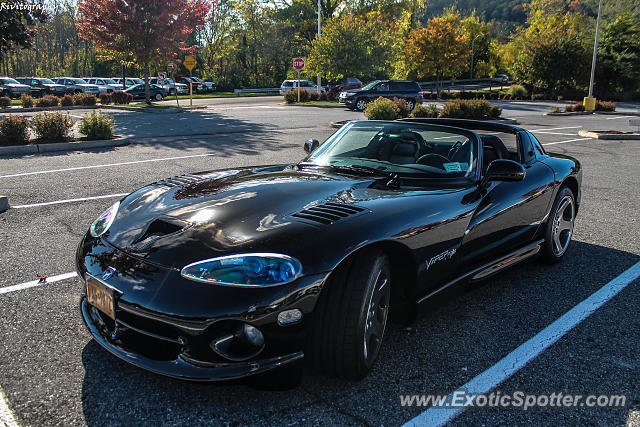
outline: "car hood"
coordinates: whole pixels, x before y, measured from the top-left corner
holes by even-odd
[[[65,87],[64,85],[56,84],[43,83],[43,87],[44,86],[51,88],[61,88]]]
[[[358,185],[366,186],[372,182],[305,171],[259,169],[245,168],[169,178],[140,189],[123,199],[114,221],[105,237],[109,243],[129,253],[165,267],[180,267],[198,260],[239,252],[267,252],[289,251],[293,240],[322,226],[291,216],[307,207],[327,201],[340,202],[348,191]],[[285,232],[288,238],[281,238]]]
[[[8,83],[3,85],[6,86],[14,88],[25,89],[25,88],[30,89],[30,86],[28,85],[12,83]]]

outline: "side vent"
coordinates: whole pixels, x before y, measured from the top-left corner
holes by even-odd
[[[300,218],[328,225],[347,217],[363,212],[365,209],[356,206],[330,202],[328,202],[323,204],[317,205],[303,210],[292,215],[293,217]]]
[[[207,178],[206,176],[202,176],[186,174],[181,175],[163,179],[153,184],[160,186],[175,187],[181,185],[189,184],[201,181]]]

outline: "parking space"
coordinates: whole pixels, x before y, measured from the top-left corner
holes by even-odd
[[[268,98],[254,103],[265,108],[245,108],[245,101],[225,106],[213,103],[205,111],[170,115],[119,113],[120,133],[160,137],[175,136],[158,142],[79,153],[63,153],[15,158],[0,158],[0,190],[15,208],[0,214],[0,386],[15,422],[21,425],[169,424],[190,425],[402,425],[421,415],[426,408],[400,406],[399,395],[428,393],[447,394],[470,382],[640,260],[640,216],[638,209],[639,141],[604,141],[579,137],[580,129],[628,130],[628,119],[620,116],[543,117],[549,106],[508,104],[504,116],[518,118],[522,127],[532,130],[548,150],[578,157],[584,168],[582,203],[576,225],[573,245],[562,263],[549,267],[533,260],[467,290],[407,327],[391,326],[372,375],[357,383],[337,381],[308,370],[301,388],[286,392],[261,391],[244,384],[194,384],[157,376],[133,367],[109,355],[86,333],[78,314],[81,280],[71,277],[36,286],[8,287],[32,283],[39,276],[56,276],[74,272],[74,250],[89,224],[113,201],[147,183],[172,175],[237,166],[296,162],[303,156],[302,143],[309,138],[325,139],[334,131],[327,123],[341,119],[357,118],[363,115],[338,109],[282,106]],[[629,401],[623,408],[469,409],[451,420],[454,425],[532,424],[537,425],[623,425],[634,410],[640,410],[639,280],[633,277],[622,291],[535,358],[496,387],[505,392],[524,391],[528,393],[624,394]],[[0,402],[0,425],[8,423]],[[179,137],[191,129],[202,136]]]

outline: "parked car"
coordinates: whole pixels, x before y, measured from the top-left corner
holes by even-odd
[[[149,78],[149,83],[163,87],[167,91],[168,95],[174,95],[176,91],[180,95],[189,93],[188,85],[181,83],[175,83],[172,79],[168,78],[164,79],[164,84],[159,84],[160,79],[156,77]]]
[[[347,77],[342,79],[337,82],[327,85],[327,92],[339,93],[343,91],[357,89],[362,88],[363,84],[359,79],[351,77]]]
[[[579,161],[567,155],[548,153],[532,133],[517,126],[459,119],[407,119],[399,121],[362,120],[349,122],[320,145],[316,139],[305,142],[306,157],[300,162],[259,167],[228,164],[229,169],[190,173],[153,182],[120,199],[98,217],[83,236],[74,259],[85,289],[79,291],[81,317],[95,341],[110,353],[138,367],[175,378],[203,381],[219,381],[272,373],[268,382],[290,380],[289,387],[301,382],[303,359],[328,375],[359,381],[374,368],[390,319],[405,323],[457,291],[537,256],[549,264],[561,262],[571,248],[574,225],[581,201],[582,168]],[[95,355],[105,369],[118,377],[128,374],[121,365]],[[534,276],[542,267],[530,263],[520,273]],[[511,149],[502,141],[503,135],[517,142]],[[397,363],[403,363],[405,355],[399,353]],[[388,379],[392,372],[379,372]]]
[[[97,96],[100,92],[98,86],[94,84],[89,84],[84,80],[80,78],[66,77],[58,77],[52,79],[55,83],[60,84],[66,86],[69,93],[86,93],[93,94]]]
[[[89,83],[97,85],[99,88],[100,93],[110,93],[118,90],[122,90],[122,86],[118,84],[115,80],[109,78],[99,77],[91,77],[83,79]]]
[[[294,80],[286,80],[281,84],[280,89],[280,94],[282,95],[287,92],[296,88],[298,84],[298,79]],[[300,80],[300,89],[305,90],[312,92],[317,92],[317,85],[313,81],[305,80]],[[326,88],[321,86],[321,92],[326,92]]]
[[[35,97],[39,97],[50,94],[52,95],[61,96],[67,93],[67,89],[66,86],[54,83],[53,80],[47,78],[33,77],[19,77],[15,79],[22,84],[30,86],[30,91],[31,95]]]
[[[202,83],[191,78],[191,77],[179,75],[174,75],[174,81],[178,83],[186,84],[189,89],[190,84],[191,85],[193,86],[192,92],[195,93],[199,91],[199,87],[203,84]]]
[[[505,74],[499,74],[493,77],[495,78],[491,79],[496,82],[505,83],[509,82],[510,80],[509,76]]]
[[[143,80],[139,78],[126,77],[125,80],[125,84],[126,88],[128,88],[132,86],[140,84],[144,84]],[[122,78],[113,78],[113,79],[119,87],[118,91],[119,90],[122,90]]]
[[[201,83],[200,87],[199,85],[199,90],[202,92],[208,92],[215,91],[216,89],[216,84],[215,82],[205,81],[197,77],[190,77],[195,81]]]
[[[365,109],[367,103],[379,97],[383,97],[391,99],[396,98],[400,98],[405,100],[410,110],[414,108],[416,104],[422,104],[423,100],[424,94],[418,83],[414,81],[396,80],[384,80],[380,81],[374,81],[369,83],[360,89],[350,90],[341,92],[338,99],[341,104],[344,104],[351,109],[362,111]]]
[[[8,77],[0,77],[0,96],[13,98],[17,98],[24,94],[31,94],[31,86],[23,84],[12,78]]]
[[[167,95],[168,91],[162,87],[153,84],[149,84],[150,95],[152,99],[160,101]],[[145,84],[137,84],[125,90],[125,92],[129,93],[135,98],[145,98]]]

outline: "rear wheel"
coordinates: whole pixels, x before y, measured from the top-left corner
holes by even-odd
[[[158,93],[156,93],[154,98],[155,98],[156,101],[161,101],[163,97],[162,98],[162,94]]]
[[[544,241],[542,248],[542,259],[547,262],[552,263],[559,262],[568,250],[571,241],[576,213],[575,197],[572,191],[567,187],[562,187],[558,193],[553,205],[545,228]]]
[[[356,101],[355,107],[357,111],[364,111],[364,110],[366,107],[367,103],[366,99],[362,98],[361,98]]]
[[[391,277],[388,258],[383,252],[375,249],[366,249],[343,263],[334,271],[323,292],[314,311],[314,317],[309,344],[309,354],[316,368],[330,375],[353,380],[361,379],[370,372],[379,354],[388,317],[391,292]]]

